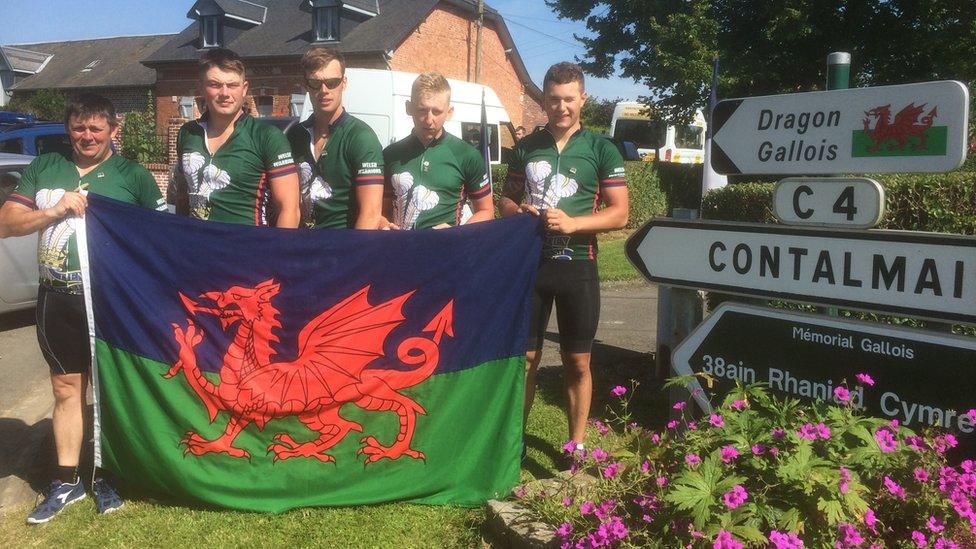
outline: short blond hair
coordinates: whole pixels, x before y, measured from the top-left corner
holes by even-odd
[[[301,67],[305,75],[312,74],[324,68],[334,60],[339,62],[342,74],[344,75],[346,66],[345,60],[342,54],[335,50],[323,47],[313,47],[305,52],[300,62]]]
[[[411,99],[416,100],[423,97],[444,92],[448,92],[448,99],[450,99],[451,88],[447,80],[442,74],[433,71],[421,73],[412,84],[411,95]]]

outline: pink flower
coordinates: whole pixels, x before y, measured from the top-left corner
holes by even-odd
[[[601,448],[598,447],[593,449],[591,453],[591,457],[596,461],[600,462],[605,460],[610,456],[607,452]]]
[[[833,391],[833,395],[835,399],[840,402],[845,403],[849,402],[851,398],[851,394],[849,390],[845,387],[841,386],[836,386]]]
[[[555,534],[559,537],[564,539],[569,538],[572,531],[572,524],[564,522],[556,529]]]
[[[570,497],[564,497],[562,501],[562,505],[565,507],[568,507],[572,505],[573,501]]]
[[[658,476],[655,481],[657,486],[662,488],[668,485],[668,480],[667,478],[663,476]]]
[[[873,510],[869,508],[865,511],[864,516],[864,522],[865,524],[871,532],[877,534],[876,526],[877,522],[876,516]]]
[[[898,419],[894,419],[890,420],[889,424],[894,431],[898,431],[900,426],[900,423]]]
[[[774,549],[803,549],[804,545],[802,540],[795,534],[791,532],[786,532],[786,533],[773,530],[770,533],[768,538]]]
[[[671,420],[666,424],[667,429],[674,429],[678,426],[679,422],[676,420]]]
[[[609,432],[609,428],[603,422],[599,420],[593,420],[593,424],[601,436],[605,435]]]
[[[732,410],[740,410],[744,409],[747,405],[747,404],[746,400],[739,399],[733,401],[730,406]]]
[[[815,428],[817,436],[825,440],[829,439],[831,435],[831,430],[823,422],[816,424]]]
[[[729,464],[739,457],[739,453],[736,448],[732,445],[727,445],[722,448],[720,458],[725,464]]]
[[[693,390],[692,389],[691,396],[693,397],[697,397],[703,394],[703,390],[701,388],[697,388]]]
[[[580,511],[581,515],[587,515],[593,513],[595,509],[595,504],[590,501],[584,501],[580,506]]]
[[[620,397],[627,393],[627,388],[624,387],[620,385],[616,385],[611,391],[612,394],[616,396]]]
[[[651,464],[648,460],[644,460],[641,465],[640,467],[640,471],[645,474],[649,472]]]
[[[709,423],[715,427],[720,428],[724,427],[725,425],[724,419],[721,415],[717,414],[711,414],[709,417]]]
[[[731,490],[727,492],[723,495],[723,502],[726,507],[730,509],[734,509],[738,507],[746,501],[748,497],[748,493],[742,485],[737,484],[733,486]]]
[[[839,471],[840,475],[839,490],[841,494],[846,494],[849,490],[849,483],[851,479],[849,470],[844,467],[840,467]]]
[[[926,523],[926,527],[933,533],[938,533],[942,532],[945,528],[944,522],[934,516],[930,516]]]
[[[815,427],[812,423],[803,424],[797,432],[797,436],[802,439],[812,440],[816,440],[817,434]]]
[[[513,492],[516,497],[516,498],[521,499],[525,497],[526,493],[526,487],[523,485],[516,487]]]
[[[926,547],[928,543],[926,538],[924,534],[917,530],[913,530],[911,533],[911,537],[916,547],[921,548]]]
[[[936,549],[960,549],[960,546],[954,542],[943,538],[938,538],[940,539],[935,542],[934,547]]]
[[[964,415],[969,417],[971,421],[976,422],[976,409],[969,409]]]
[[[713,549],[742,549],[743,545],[734,538],[731,533],[723,529],[719,531],[719,532],[713,543]]]
[[[781,439],[785,437],[786,433],[785,429],[780,427],[775,427],[777,428],[772,429],[771,434],[772,438],[777,440]]]
[[[884,453],[889,453],[894,452],[897,448],[897,441],[891,431],[881,428],[874,433],[874,437],[880,449]]]
[[[928,482],[929,478],[929,473],[925,469],[921,468],[916,468],[914,471],[914,476],[917,481],[921,483]]]
[[[685,461],[688,466],[694,467],[701,463],[701,459],[698,455],[693,453],[690,453],[685,456]]]
[[[562,447],[564,452],[570,454],[574,453],[576,450],[576,444],[573,440],[569,440],[564,443],[563,447]]]
[[[751,451],[753,455],[760,455],[765,452],[766,448],[761,444],[756,444],[751,447]]]
[[[869,374],[865,373],[859,373],[854,376],[861,383],[872,387],[875,383],[873,379]]]
[[[903,487],[902,487],[889,477],[884,475],[883,483],[891,495],[899,499],[904,500],[906,499],[906,493]]]
[[[619,462],[613,462],[606,466],[602,471],[603,476],[608,479],[615,478],[619,472],[622,466]]]
[[[697,422],[693,421],[689,421],[691,422],[688,422],[687,427],[689,430],[696,430],[697,428]]]
[[[684,409],[686,405],[686,401],[679,401],[672,406],[673,409],[679,411]]]
[[[659,434],[655,433],[653,433],[650,438],[651,438],[652,443],[657,444],[660,442],[661,438]]]
[[[778,454],[780,451],[778,447],[773,447],[769,449],[769,453],[775,457],[776,456],[778,456]]]
[[[860,546],[865,541],[854,525],[847,523],[840,523],[839,528],[840,537],[835,544],[835,548],[840,549],[847,549]]]

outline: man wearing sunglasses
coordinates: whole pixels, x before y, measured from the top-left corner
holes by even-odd
[[[177,140],[178,163],[168,196],[177,213],[201,219],[262,226],[274,223],[277,227],[297,228],[300,220],[298,178],[288,142],[278,129],[253,118],[245,110],[245,97],[248,89],[243,62],[237,54],[229,50],[220,48],[207,51],[199,62],[200,88],[206,102],[206,111],[200,119],[186,123],[180,130]]]
[[[383,162],[382,147],[372,129],[364,122],[348,114],[342,106],[342,98],[346,85],[344,58],[337,52],[323,47],[313,47],[306,52],[301,61],[305,82],[313,104],[313,116],[289,129],[287,136],[300,175],[302,219],[306,224],[318,228],[385,229],[389,224],[382,216],[383,184]]]

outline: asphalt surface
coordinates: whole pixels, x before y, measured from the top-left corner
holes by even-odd
[[[0,513],[33,501],[37,493],[46,487],[54,460],[53,438],[50,419],[53,406],[47,366],[38,348],[34,325],[33,310],[0,316],[0,372],[4,380],[0,385]],[[601,317],[593,352],[593,368],[609,365],[627,367],[632,371],[652,373],[654,341],[656,332],[657,288],[653,285],[642,282],[604,284],[601,293]],[[556,321],[553,313],[543,351],[541,367],[554,367],[560,364]]]

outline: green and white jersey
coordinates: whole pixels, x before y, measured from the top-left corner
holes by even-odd
[[[70,153],[46,153],[35,158],[24,172],[20,182],[8,199],[34,209],[43,209],[55,206],[67,191],[76,191],[86,183],[88,192],[160,211],[166,211],[166,205],[154,178],[148,170],[136,163],[118,155],[112,155],[84,176],[80,176]],[[80,265],[75,232],[82,219],[75,217],[68,217],[44,229],[38,238],[38,259],[40,284],[68,293],[82,293]]]
[[[514,149],[510,163],[504,191],[505,196],[518,203],[523,201],[539,209],[559,208],[572,217],[595,213],[599,207],[601,191],[607,188],[626,185],[624,162],[615,145],[608,139],[581,128],[571,136],[560,154],[557,150],[555,140],[548,130],[539,130],[521,140]],[[568,235],[546,234],[542,255],[544,259],[596,259],[597,243],[595,234]]]
[[[413,134],[391,145],[384,150],[384,160],[386,176],[386,193],[393,198],[394,210],[393,222],[402,229],[419,229],[430,228],[443,223],[454,225],[460,224],[461,214],[466,198],[478,199],[492,194],[484,161],[478,150],[468,143],[445,131],[442,136],[432,141],[426,146]]]
[[[342,228],[353,227],[358,213],[354,189],[362,185],[383,185],[383,158],[382,147],[374,132],[366,123],[344,111],[331,126],[328,140],[319,157],[314,157],[314,116],[290,128],[287,135],[298,168],[301,185],[302,218],[305,224],[317,228]]]
[[[244,113],[235,122],[231,136],[215,153],[211,153],[207,145],[207,115],[183,125],[177,137],[178,164],[177,171],[183,175],[187,185],[191,216],[200,219],[261,226],[268,225],[268,206],[270,199],[269,180],[296,172],[291,152],[283,132]]]

